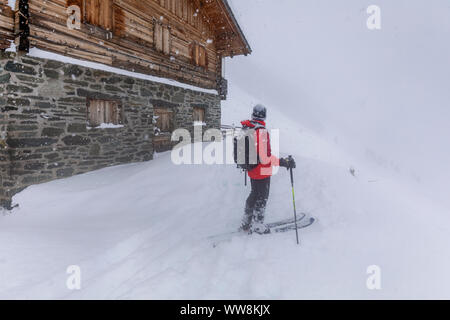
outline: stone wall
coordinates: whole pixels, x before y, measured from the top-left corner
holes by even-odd
[[[0,205],[7,208],[11,203],[11,196],[30,185],[79,174],[109,166],[132,162],[147,161],[152,159],[153,151],[153,127],[152,122],[154,106],[174,108],[175,116],[175,127],[187,129],[193,133],[193,107],[205,107],[207,128],[219,128],[221,113],[219,96],[194,91],[181,88],[50,60],[41,59],[0,52]],[[123,116],[123,128],[103,129],[89,129],[87,125],[87,98],[120,100]]]

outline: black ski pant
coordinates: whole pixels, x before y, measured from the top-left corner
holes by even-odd
[[[247,199],[246,204],[245,212],[242,224],[242,228],[246,229],[250,227],[253,221],[257,223],[264,223],[265,214],[265,210],[269,195],[270,187],[270,177],[260,180],[250,179],[251,183],[251,192]]]

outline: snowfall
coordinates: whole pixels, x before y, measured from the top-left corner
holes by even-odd
[[[296,243],[295,232],[267,235],[235,236],[216,244],[210,237],[237,230],[250,187],[244,185],[244,175],[233,165],[175,165],[169,152],[156,155],[153,161],[112,167],[69,178],[29,187],[13,198],[20,207],[0,214],[0,298],[7,299],[389,299],[450,299],[450,204],[448,200],[449,148],[449,47],[440,37],[450,33],[448,18],[450,8],[445,1],[436,1],[436,7],[429,7],[425,1],[378,1],[383,13],[383,29],[370,32],[365,26],[367,1],[348,0],[343,6],[330,0],[285,1],[288,13],[270,0],[233,1],[232,5],[253,47],[254,55],[227,60],[227,77],[230,81],[229,97],[222,105],[222,123],[232,125],[248,117],[254,103],[265,103],[268,108],[268,129],[279,129],[280,156],[293,155],[297,163],[294,173],[297,210],[316,218],[316,224],[299,231],[300,245]],[[294,216],[289,172],[280,168],[273,177],[266,215],[267,223]],[[278,59],[264,41],[272,35],[277,49],[284,43],[289,59]],[[70,265],[80,267],[80,290],[69,290]],[[288,23],[299,30],[292,42],[275,37]],[[262,23],[258,17],[269,12],[286,18]],[[376,269],[380,286],[370,287],[372,271]]]

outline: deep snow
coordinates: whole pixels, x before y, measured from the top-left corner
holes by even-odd
[[[295,171],[297,208],[319,219],[313,227],[301,231],[301,246],[296,246],[294,233],[236,238],[215,248],[206,237],[238,228],[249,187],[243,187],[243,175],[232,165],[174,166],[168,153],[158,155],[154,161],[109,168],[28,188],[13,198],[21,207],[0,216],[0,298],[109,298],[175,299],[312,298],[450,298],[450,257],[447,250],[450,239],[450,211],[445,205],[449,154],[443,146],[448,138],[448,45],[442,40],[450,29],[446,14],[450,8],[445,0],[437,0],[433,7],[425,1],[379,1],[383,14],[383,32],[370,33],[364,28],[368,1],[348,0],[344,4],[327,0],[282,1],[283,5],[267,0],[230,1],[254,49],[252,57],[235,57],[226,67],[230,85],[229,100],[223,103],[223,123],[231,124],[248,117],[251,106],[258,102],[269,103],[268,127],[280,129],[282,157],[292,153],[298,163]],[[266,221],[272,221],[293,216],[288,173],[283,169],[273,178]],[[71,265],[81,266],[81,291],[69,291],[66,286],[66,268]],[[377,264],[381,269],[381,291],[366,288],[367,267]],[[270,12],[281,19],[266,20],[261,26],[260,17]],[[285,29],[298,30],[294,36],[284,33]],[[278,48],[284,48],[281,60]],[[268,47],[267,38],[274,42]]]
[[[284,124],[280,133],[282,156],[292,152],[299,165],[295,172],[298,209],[318,218],[318,224],[301,231],[301,246],[296,246],[294,232],[264,236],[237,237],[214,248],[208,236],[234,230],[238,227],[248,189],[244,187],[242,174],[232,165],[172,165],[169,153],[159,154],[154,161],[111,168],[27,188],[13,199],[21,206],[0,219],[0,298],[70,298],[209,299],[272,298],[450,298],[448,269],[450,264],[447,248],[450,235],[448,215],[429,200],[383,173],[371,171],[342,153],[334,146],[280,113],[272,112],[269,125]],[[283,168],[273,179],[266,221],[271,221],[292,216],[292,206],[288,174]],[[255,100],[232,86],[230,100],[224,107],[226,121],[246,112],[244,106]],[[382,273],[382,289],[377,292],[366,288],[367,267],[371,265],[380,265]],[[66,286],[68,265],[79,265],[82,272],[82,290],[70,291]],[[356,177],[349,173],[350,167],[355,168]]]

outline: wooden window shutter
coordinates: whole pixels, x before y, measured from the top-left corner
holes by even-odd
[[[199,46],[198,44],[194,44],[194,61],[195,65],[199,66]]]
[[[113,30],[113,1],[111,0],[99,0],[101,1],[100,12],[99,11],[100,19],[100,26],[109,31]]]
[[[111,124],[119,124],[119,107],[117,102],[115,101],[106,101],[105,104],[105,116],[104,123]]]
[[[88,113],[88,121],[89,125],[95,127],[100,125],[104,123],[107,124],[121,124],[121,115],[119,103],[118,101],[100,100],[93,99],[88,101],[87,111]]]
[[[88,122],[90,126],[99,126],[102,122],[103,124],[104,107],[101,101],[94,100],[90,100],[89,102],[88,109]]]
[[[208,63],[207,52],[205,47],[197,43],[193,43],[191,51],[193,63],[197,66],[200,66],[206,68]]]
[[[169,132],[171,128],[170,121],[170,115],[167,113],[163,113],[160,118],[161,120],[161,130],[164,132]]]
[[[198,107],[194,107],[193,110],[193,116],[194,122],[200,122],[204,123],[205,121],[205,110],[202,108]]]
[[[163,45],[163,38],[162,25],[158,23],[155,23],[154,30],[154,39],[155,47],[157,51],[162,51]]]
[[[106,30],[112,30],[113,24],[113,6],[112,0],[85,0],[85,12],[86,22],[93,25],[98,26]]]
[[[163,28],[163,53],[167,55],[171,54],[170,53],[170,31],[168,27],[166,26],[164,27]]]
[[[156,121],[157,121],[156,125],[162,133],[170,133],[172,132],[174,128],[173,122],[173,111],[167,108],[155,108],[154,110],[154,114],[157,118],[158,117]]]
[[[161,24],[159,22],[155,22],[154,31],[154,39],[155,47],[157,51],[162,52],[167,55],[169,55],[171,50],[171,35],[169,27]]]
[[[200,53],[199,61],[200,61],[199,65],[206,68],[207,66],[207,52],[205,47],[204,46],[200,46]]]
[[[196,60],[196,47],[195,43],[191,43],[189,49],[192,63],[195,65],[197,65]]]

